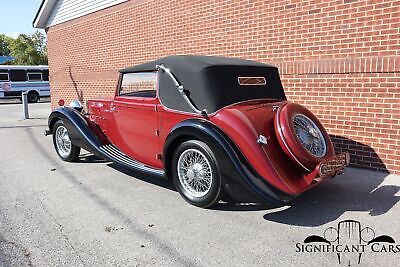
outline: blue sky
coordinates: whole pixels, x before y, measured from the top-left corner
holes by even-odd
[[[15,37],[20,33],[30,34],[37,30],[32,27],[32,22],[40,5],[42,0],[1,0],[1,10],[0,29],[0,33],[6,34],[10,36]]]

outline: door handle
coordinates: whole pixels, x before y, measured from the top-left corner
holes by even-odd
[[[110,108],[110,112],[117,112],[117,110],[115,106],[113,105],[111,105]]]

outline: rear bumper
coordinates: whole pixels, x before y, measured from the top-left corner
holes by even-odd
[[[328,159],[321,161],[312,172],[304,176],[304,180],[309,184],[312,185],[321,181],[325,179],[334,177],[336,175],[344,173],[344,168],[349,165],[350,161],[350,156],[348,152],[344,152]]]

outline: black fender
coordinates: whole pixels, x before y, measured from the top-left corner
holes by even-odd
[[[98,148],[106,144],[95,135],[93,131],[89,126],[89,121],[81,113],[76,110],[72,108],[66,107],[61,107],[51,111],[53,112],[49,115],[48,124],[50,132],[53,133],[53,129],[54,125],[57,120],[62,120],[68,131],[72,143],[77,146],[81,147],[99,156],[103,156],[102,155]]]
[[[204,119],[188,119],[177,124],[168,135],[164,146],[163,155],[164,166],[167,177],[171,176],[171,163],[174,155],[174,151],[180,143],[193,138],[201,140],[208,144],[216,155],[221,173],[223,187],[230,196],[239,201],[253,201],[273,204],[274,205],[283,205],[295,197],[285,193],[270,184],[255,171],[231,139],[224,134],[216,125]]]
[[[56,108],[50,115],[48,121],[49,129],[49,133],[53,132],[54,123],[58,120],[62,120],[68,131],[72,143],[77,146],[82,147],[96,155],[107,160],[114,162],[125,167],[149,174],[161,177],[164,177],[164,171],[147,166],[131,158],[120,150],[110,142],[106,136],[102,132],[98,125],[87,119],[83,114],[72,108],[66,107]]]

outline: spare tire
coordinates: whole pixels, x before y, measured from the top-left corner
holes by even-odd
[[[306,108],[298,104],[288,102],[278,108],[274,121],[275,131],[280,145],[287,156],[296,163],[307,171],[311,171],[322,161],[335,155],[333,145],[325,129],[316,117]]]

